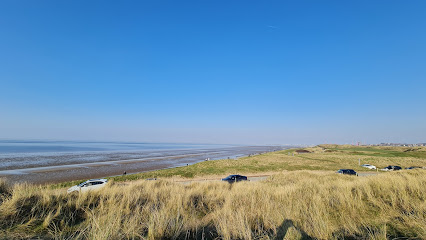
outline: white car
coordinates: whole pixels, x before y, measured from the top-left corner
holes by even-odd
[[[84,192],[94,190],[96,190],[104,187],[108,181],[107,179],[91,179],[71,187],[67,190],[67,193],[76,192]]]
[[[375,168],[377,167],[369,164],[365,164],[361,166],[367,168],[369,169],[374,170],[377,169]]]

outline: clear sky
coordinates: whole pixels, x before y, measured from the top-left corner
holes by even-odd
[[[0,139],[41,139],[205,143],[280,144],[352,143],[358,141],[369,143],[384,142],[426,142],[426,1],[340,1],[231,1],[227,0],[201,1],[31,1],[2,0],[0,4]]]

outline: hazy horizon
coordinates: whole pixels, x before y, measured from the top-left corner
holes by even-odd
[[[332,1],[263,2],[229,1],[200,2],[196,1],[134,2],[76,1],[68,2],[46,1],[1,1],[0,6],[0,125],[0,139],[16,139],[114,141],[260,145],[277,144],[366,143],[371,144],[384,142],[407,143],[426,143],[426,80],[426,32],[425,1],[356,1],[352,2]]]

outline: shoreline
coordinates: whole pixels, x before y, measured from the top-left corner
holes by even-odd
[[[190,165],[204,161],[209,158],[211,161],[230,158],[235,158],[268,152],[287,149],[291,147],[275,146],[252,146],[250,147],[236,147],[212,149],[197,149],[184,151],[183,154],[179,151],[164,151],[164,156],[149,157],[133,159],[112,160],[88,162],[83,162],[72,164],[68,164],[49,166],[42,165],[37,167],[21,168],[0,170],[0,177],[5,179],[12,184],[25,182],[33,184],[57,184],[65,182],[91,179],[107,177],[121,176],[124,172],[128,175],[158,170],[180,167]],[[151,156],[157,154],[161,155],[162,151],[152,151]]]

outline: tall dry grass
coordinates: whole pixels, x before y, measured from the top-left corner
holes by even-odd
[[[426,167],[426,147],[411,148],[405,147],[359,147],[348,145],[322,145],[315,147],[305,149],[311,153],[303,154],[293,154],[295,149],[274,152],[248,157],[244,157],[237,160],[229,159],[210,161],[205,161],[195,164],[187,166],[122,176],[112,177],[117,181],[125,181],[152,178],[177,177],[185,178],[221,176],[232,174],[262,174],[267,172],[274,173],[285,171],[314,170],[326,170],[335,171],[341,168],[348,168],[357,171],[371,171],[362,167],[358,164],[371,164],[381,168],[391,165],[397,165],[404,168],[412,166],[422,166]]]
[[[82,194],[67,195],[64,191],[26,185],[17,185],[3,193],[4,199],[0,206],[0,229],[2,238],[11,238],[94,239],[311,239],[341,239],[345,238],[362,239],[382,239],[400,237],[426,239],[426,175],[423,169],[385,174],[371,177],[354,177],[322,172],[298,171],[275,175],[263,182],[246,182],[231,185],[223,182],[194,183],[187,185],[165,181],[144,181],[129,184],[111,183],[101,191]]]

